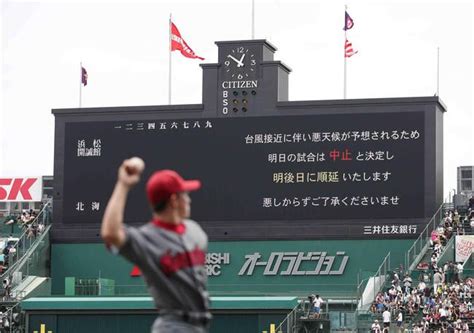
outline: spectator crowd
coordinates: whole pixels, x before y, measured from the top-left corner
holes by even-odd
[[[405,323],[411,323],[411,328],[413,333],[438,332],[449,332],[458,333],[471,332],[469,325],[474,319],[473,301],[472,297],[474,281],[474,277],[464,275],[463,263],[448,261],[442,265],[439,262],[444,247],[454,234],[464,234],[463,219],[457,211],[450,211],[445,214],[440,227],[431,232],[430,243],[432,251],[430,263],[419,263],[418,267],[419,278],[415,282],[409,273],[403,274],[403,269],[393,272],[390,286],[384,291],[377,294],[370,310],[381,317],[383,321],[383,326],[380,325],[378,319],[371,325],[371,331],[376,333],[389,332],[389,327],[393,320],[401,331]],[[472,209],[469,209],[466,215],[471,220]]]

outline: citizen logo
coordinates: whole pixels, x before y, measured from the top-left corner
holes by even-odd
[[[258,84],[258,80],[249,80],[247,81],[223,81],[222,84],[222,88],[225,89],[247,88],[257,88]]]

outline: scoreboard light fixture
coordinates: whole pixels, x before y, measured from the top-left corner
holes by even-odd
[[[233,110],[234,112],[238,112],[238,108],[234,107]]]
[[[254,95],[256,95],[258,93],[254,90],[252,90],[251,94]]]
[[[239,92],[238,94],[238,91],[233,91],[233,95],[236,96],[238,96]]]
[[[237,105],[238,103],[239,105],[239,100],[237,99],[233,99],[233,103]]]
[[[245,91],[242,91],[242,95],[245,96],[248,94],[247,91],[243,90]]]
[[[247,112],[247,108],[246,107],[242,107],[242,110],[243,112]]]

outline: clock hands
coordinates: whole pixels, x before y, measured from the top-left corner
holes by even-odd
[[[244,63],[242,62],[245,56],[245,55],[244,53],[240,60],[237,59],[231,55],[227,55],[227,57],[232,59],[233,60],[237,63],[237,67],[243,67],[244,65]]]
[[[241,63],[237,66],[239,67],[243,67],[244,65],[243,61],[246,54],[244,53],[240,59],[239,63]]]

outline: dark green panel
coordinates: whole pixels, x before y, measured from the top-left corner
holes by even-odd
[[[287,314],[286,313],[284,314],[259,314],[258,317],[258,327],[259,327],[257,332],[260,332],[265,331],[270,332],[270,325],[274,323],[276,328],[285,318]]]
[[[153,315],[147,315],[143,314],[137,315],[112,314],[110,315],[58,315],[58,332],[79,333],[87,332],[90,333],[102,333],[106,332],[123,333],[135,332],[138,333],[149,333],[153,322],[157,316]]]
[[[121,333],[138,332],[149,333],[152,325],[157,316],[153,314],[102,314],[98,315],[88,314],[60,314],[56,315],[37,314],[29,316],[29,333],[35,332],[39,333],[41,328],[41,324],[45,324],[45,332],[52,331],[52,333],[85,333],[107,333],[105,332]]]
[[[39,315],[30,315],[29,320],[30,329],[29,333],[36,331],[40,332],[40,324],[45,324],[46,332],[60,333],[64,332],[71,333],[104,333],[108,332],[119,333],[149,333],[154,321],[156,320],[156,315],[152,314],[100,314],[96,315],[90,314],[68,314],[48,315],[43,314]],[[271,323],[277,325],[285,318],[285,314],[219,314],[214,316],[209,333],[243,333],[268,331]]]
[[[258,318],[257,314],[253,315],[245,314],[235,314],[229,315],[215,316],[212,322],[211,326],[210,333],[242,333],[259,332]]]
[[[33,297],[26,299],[21,302],[22,309],[26,311],[123,311],[148,310],[153,311],[155,306],[151,296],[137,297],[100,297],[96,296],[88,297]],[[211,310],[226,310],[230,311],[234,310],[247,311],[267,309],[278,310],[285,313],[294,308],[298,303],[298,298],[294,297],[249,297],[245,296],[241,297],[230,296],[232,297],[219,296],[215,297],[211,296]]]
[[[130,278],[130,273],[133,266],[122,257],[113,255],[107,251],[103,244],[53,244],[51,247],[51,272],[53,280],[52,287],[52,294],[64,295],[64,281],[65,277],[87,278],[110,278],[115,280],[116,285],[127,285],[131,286],[144,284],[142,278]]]
[[[391,251],[391,261],[392,267],[397,267],[403,262],[405,252],[412,244],[413,240],[377,240],[367,241],[355,240],[321,241],[315,240],[313,241],[281,241],[237,242],[212,242],[209,247],[209,252],[216,252],[220,253],[227,252],[231,254],[230,265],[221,265],[221,275],[209,277],[209,288],[212,294],[223,293],[232,293],[236,291],[252,292],[256,294],[268,292],[291,295],[304,295],[311,293],[333,294],[339,296],[345,296],[355,293],[359,273],[361,279],[374,274],[385,256]],[[246,260],[244,256],[258,253],[262,256],[261,261],[268,261],[271,252],[296,252],[306,254],[310,252],[325,252],[329,255],[335,256],[340,250],[350,257],[343,274],[339,275],[281,275],[289,263],[283,264],[276,275],[264,275],[265,266],[256,266],[252,276],[238,274]],[[302,265],[303,270],[310,269],[315,266],[315,262]],[[334,267],[340,267],[335,262]]]
[[[364,279],[374,274],[384,257],[391,251],[391,267],[395,268],[403,264],[405,251],[413,244],[413,240],[375,240],[369,241],[350,240],[327,241],[257,241],[211,242],[209,246],[209,253],[230,253],[230,264],[220,264],[218,276],[209,276],[209,289],[213,295],[241,295],[245,294],[264,295],[272,294],[287,295],[305,295],[309,293],[319,293],[326,295],[350,297],[356,293],[356,287],[358,279]],[[52,273],[53,281],[52,288],[53,294],[64,294],[64,278],[70,276],[81,278],[96,278],[100,277],[114,280],[120,295],[127,291],[144,294],[146,288],[136,287],[144,284],[141,277],[131,277],[130,273],[133,266],[122,258],[109,253],[102,244],[52,244]],[[246,261],[246,256],[258,253],[262,256],[260,262],[266,262],[272,252],[299,253],[306,254],[310,252],[326,252],[328,256],[334,256],[340,261],[333,264],[335,268],[339,268],[341,256],[336,256],[337,251],[345,253],[349,258],[343,274],[337,275],[286,275],[282,273],[288,265],[288,261],[283,262],[277,273],[273,275],[264,275],[265,265],[256,265],[252,275],[238,275]],[[304,262],[301,266],[302,270],[311,270],[317,264],[313,262]]]
[[[54,333],[58,333],[57,326],[57,315],[50,315],[44,314],[38,315],[34,314],[36,315],[31,315],[29,316],[29,320],[28,333],[32,333],[36,331],[36,333],[42,332],[41,331],[41,325],[45,325],[45,332],[51,331]]]

